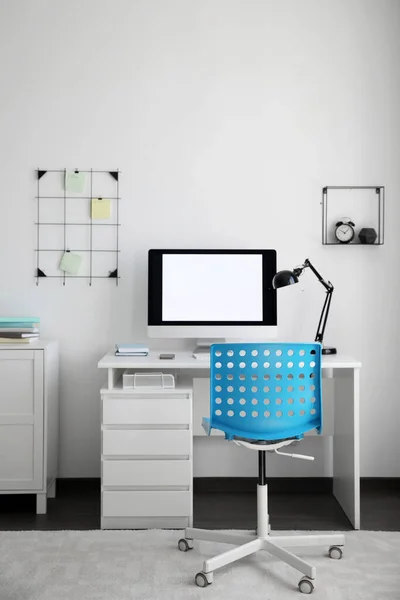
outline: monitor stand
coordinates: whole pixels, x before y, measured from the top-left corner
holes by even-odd
[[[197,340],[197,345],[193,352],[193,357],[197,359],[204,360],[210,360],[210,345],[217,343],[225,343],[226,341],[224,337],[219,339],[203,339]]]

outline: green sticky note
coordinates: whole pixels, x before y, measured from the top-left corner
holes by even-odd
[[[66,170],[65,175],[65,191],[72,193],[81,193],[84,191],[86,180],[86,173],[72,170]]]
[[[91,205],[91,218],[95,220],[109,219],[111,215],[111,202],[109,199],[99,198],[93,198]]]
[[[78,273],[83,259],[80,255],[70,252],[65,252],[63,255],[59,265],[59,269],[69,274],[74,275]]]

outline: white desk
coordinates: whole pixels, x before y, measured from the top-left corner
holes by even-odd
[[[337,355],[323,357],[322,366],[323,377],[334,378],[334,425],[333,448],[333,493],[355,529],[360,529],[360,469],[359,446],[360,442],[359,427],[359,405],[360,397],[359,376],[361,363],[350,357]],[[209,377],[209,360],[195,359],[190,351],[176,352],[173,360],[159,360],[159,354],[168,350],[149,352],[147,357],[115,357],[113,351],[107,354],[98,362],[98,368],[108,370],[107,388],[102,389],[102,399],[122,390],[118,384],[125,369],[133,369],[139,372],[150,370],[167,373],[172,373],[176,376],[184,378],[186,387],[196,377]],[[123,390],[124,395],[129,396],[129,390]],[[196,403],[196,393],[193,401]]]

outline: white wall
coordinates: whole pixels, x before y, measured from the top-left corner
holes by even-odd
[[[61,341],[61,476],[97,476],[99,472],[99,388],[103,379],[96,369],[97,361],[116,340],[146,340],[146,251],[152,247],[276,247],[280,268],[293,266],[308,257],[336,287],[326,341],[362,360],[362,476],[399,476],[398,348],[399,326],[398,296],[400,153],[400,3],[396,0],[105,0],[0,0],[0,287],[0,314],[39,314],[43,335]],[[77,279],[63,288],[58,281],[45,281],[37,288],[34,279],[35,168],[69,168],[122,169],[121,285],[99,280],[91,287]],[[386,244],[381,247],[321,247],[321,188],[325,185],[370,185],[385,184],[387,196]],[[280,295],[280,333],[284,339],[312,338],[324,293],[308,272],[298,290]],[[253,474],[253,458],[242,451],[242,459],[222,440],[201,440],[196,445],[196,472],[203,475],[216,473],[215,452],[220,452],[218,473]],[[314,474],[326,472],[325,460],[321,460]]]

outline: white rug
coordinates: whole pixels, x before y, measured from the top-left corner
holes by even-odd
[[[184,553],[177,550],[180,531],[108,531],[0,532],[0,600],[157,600],[194,599],[286,600],[306,597],[296,589],[301,574],[263,552],[215,572],[214,583],[205,590],[194,585],[194,574],[201,570],[203,559],[229,549],[228,545],[197,541],[194,550]],[[299,555],[310,558],[317,568],[317,584],[312,598],[328,600],[400,600],[400,532],[367,532],[347,532],[345,552],[342,561],[324,557],[322,549],[304,549]]]

